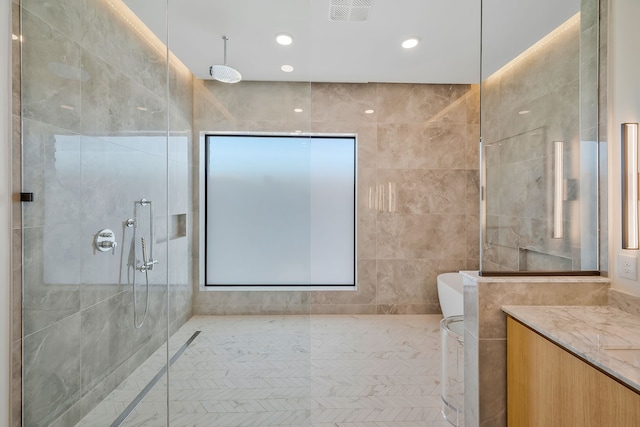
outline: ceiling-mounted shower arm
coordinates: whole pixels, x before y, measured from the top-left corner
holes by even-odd
[[[223,63],[226,67],[227,61],[227,41],[230,39],[225,35],[222,36],[222,37],[224,45]]]

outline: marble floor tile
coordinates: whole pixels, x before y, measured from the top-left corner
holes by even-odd
[[[171,355],[198,329],[201,333],[173,365],[170,371],[169,416],[167,421],[166,376],[161,379],[122,425],[127,427],[182,426],[198,427],[221,426],[231,427],[250,426],[379,427],[448,427],[440,413],[440,354],[439,315],[408,315],[386,316],[364,315],[314,315],[308,316],[195,316],[172,336],[169,347]],[[110,426],[166,361],[166,350],[163,346],[76,426]]]

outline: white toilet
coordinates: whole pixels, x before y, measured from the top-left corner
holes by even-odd
[[[463,277],[460,273],[454,272],[444,273],[437,276],[437,286],[439,301],[444,318],[464,314],[463,295]]]

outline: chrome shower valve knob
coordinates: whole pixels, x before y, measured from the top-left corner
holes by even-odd
[[[108,229],[103,229],[97,233],[94,239],[94,245],[97,250],[101,252],[106,252],[111,250],[115,252],[117,245],[115,234],[112,230]]]

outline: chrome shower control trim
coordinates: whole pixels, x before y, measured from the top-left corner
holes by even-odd
[[[94,239],[94,245],[97,250],[101,252],[106,252],[112,250],[115,252],[117,245],[115,234],[111,229],[103,229],[97,233]]]

